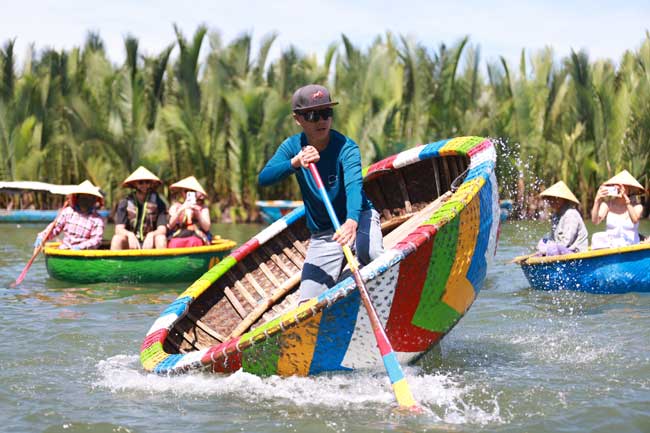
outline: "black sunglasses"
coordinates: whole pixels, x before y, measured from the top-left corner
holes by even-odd
[[[333,108],[326,108],[326,109],[311,111],[299,113],[306,121],[312,122],[316,122],[321,119],[326,120],[333,116]]]

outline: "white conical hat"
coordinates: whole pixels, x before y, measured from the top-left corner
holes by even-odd
[[[83,194],[92,195],[99,198],[99,199],[103,199],[103,196],[99,190],[99,188],[93,185],[89,180],[85,180],[85,181],[71,189],[70,192],[72,194]]]
[[[623,170],[610,179],[603,183],[603,185],[624,185],[629,187],[636,193],[642,194],[645,193],[645,189],[643,187],[627,170]]]
[[[539,196],[548,197],[555,197],[564,199],[579,204],[581,203],[578,200],[568,187],[563,181],[559,181],[543,191]]]
[[[171,185],[170,184],[170,189],[185,189],[194,191],[207,196],[207,194],[196,178],[193,176],[189,176]]]
[[[74,194],[83,194],[92,195],[100,199],[103,199],[103,196],[98,187],[94,186],[90,181],[86,180],[78,185],[65,185],[57,186],[56,191],[57,194],[71,195]]]
[[[139,166],[136,170],[123,181],[122,186],[125,187],[130,186],[131,183],[140,180],[148,180],[162,184],[162,181],[154,174],[143,166]]]

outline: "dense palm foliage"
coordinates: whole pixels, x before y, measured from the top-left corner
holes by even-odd
[[[246,34],[227,44],[202,26],[189,39],[176,28],[175,41],[158,55],[142,56],[136,38],[129,36],[124,40],[125,64],[116,66],[108,59],[100,36],[90,33],[82,47],[67,51],[29,52],[23,65],[17,66],[13,39],[0,46],[0,180],[40,180],[55,183],[76,183],[88,178],[107,191],[109,205],[124,193],[119,184],[137,165],[145,165],[169,183],[193,173],[209,191],[215,213],[227,219],[243,220],[256,218],[253,202],[259,198],[298,198],[294,180],[268,189],[259,189],[255,176],[283,138],[298,131],[290,115],[289,97],[295,88],[311,82],[326,83],[340,104],[336,110],[335,127],[353,138],[360,146],[366,164],[412,145],[458,135],[481,135],[499,138],[501,195],[522,201],[541,187],[562,179],[575,191],[586,211],[599,183],[625,167],[648,187],[650,184],[650,34],[646,34],[638,49],[626,52],[621,59],[591,61],[583,51],[558,61],[550,48],[531,55],[522,52],[518,66],[501,60],[482,71],[479,49],[465,38],[450,46],[427,47],[415,41],[390,34],[380,36],[366,49],[361,49],[345,36],[330,46],[320,60],[290,47],[272,61],[267,56],[277,36],[270,33],[255,50],[251,36]]]

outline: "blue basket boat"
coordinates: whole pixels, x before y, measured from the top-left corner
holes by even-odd
[[[512,260],[520,265],[532,288],[539,290],[572,290],[598,294],[617,294],[631,292],[650,292],[650,243],[645,243],[623,247],[593,250],[585,252],[556,256],[540,257],[522,256]]]
[[[303,205],[303,201],[279,200],[269,200],[267,201],[256,201],[256,205],[259,207],[262,218],[267,224],[271,224],[296,209]]]

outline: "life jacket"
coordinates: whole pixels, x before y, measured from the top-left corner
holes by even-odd
[[[206,245],[211,244],[207,234],[197,225],[192,222],[190,218],[184,213],[180,224],[178,229],[172,234],[171,238],[182,238],[192,236],[196,236],[200,238],[204,243]]]
[[[147,234],[157,228],[156,224],[159,215],[158,200],[156,193],[147,193],[144,204],[142,207],[143,211],[140,215],[137,199],[134,193],[130,193],[127,197],[127,208],[126,208],[128,223],[127,229],[133,231],[140,242],[142,242]]]

